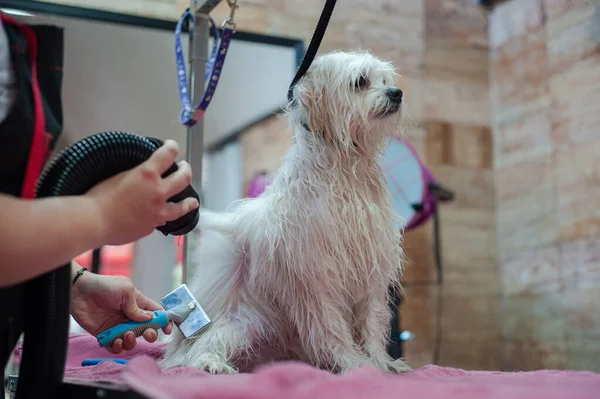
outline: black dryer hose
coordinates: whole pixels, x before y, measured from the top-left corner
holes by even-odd
[[[70,264],[66,264],[51,272],[24,283],[24,298],[23,321],[24,343],[17,389],[17,398],[32,398],[41,399],[54,397],[63,378],[68,340],[71,284]],[[147,160],[162,144],[160,140],[124,132],[105,132],[90,136],[75,143],[65,149],[53,159],[38,181],[37,198],[57,196],[82,195],[98,183],[117,174],[133,168]],[[180,235],[186,234],[194,229],[198,222],[198,208],[178,219],[158,228],[163,234]],[[168,200],[176,202],[188,197],[193,197],[199,200],[199,194],[191,186]],[[178,169],[174,163],[163,175],[164,178]]]

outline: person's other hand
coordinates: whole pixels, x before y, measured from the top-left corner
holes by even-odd
[[[154,310],[163,309],[159,304],[145,296],[135,288],[128,278],[120,276],[105,276],[84,272],[77,280],[73,287],[71,314],[80,326],[94,336],[107,329],[128,320],[139,321],[148,321],[152,316]],[[136,338],[133,332],[127,332],[122,340],[118,338],[108,350],[114,353],[119,353],[124,350],[132,350],[136,345]],[[144,339],[151,343],[156,341],[159,333],[153,329],[146,329],[143,334]],[[172,323],[168,323],[162,330],[166,334],[170,334],[172,330]]]
[[[155,228],[186,214],[199,206],[198,202],[195,198],[189,197],[177,203],[166,202],[168,199],[182,191],[190,184],[192,176],[190,165],[184,161],[179,162],[177,171],[163,179],[161,176],[175,161],[178,155],[178,146],[175,141],[167,140],[164,145],[157,149],[147,161],[132,169],[112,177],[93,187],[86,195],[94,200],[97,205],[98,213],[96,219],[106,244],[121,245],[135,241],[150,234]]]

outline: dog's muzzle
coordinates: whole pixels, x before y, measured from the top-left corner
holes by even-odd
[[[395,88],[391,88],[386,92],[386,96],[388,101],[384,109],[379,112],[379,117],[386,117],[396,113],[400,110],[401,104],[402,104],[403,94],[402,90]]]
[[[402,102],[403,94],[402,90],[397,88],[392,88],[387,91],[387,96],[390,102],[395,103],[399,105]]]

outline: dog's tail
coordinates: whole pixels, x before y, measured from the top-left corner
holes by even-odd
[[[198,226],[202,229],[217,231],[224,234],[232,234],[235,229],[235,219],[234,215],[226,213],[219,213],[205,210],[201,210],[199,214],[199,221]]]

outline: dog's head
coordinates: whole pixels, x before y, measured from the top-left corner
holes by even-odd
[[[391,63],[383,61],[366,52],[334,52],[316,58],[304,77],[300,80],[294,89],[294,99],[291,105],[291,110],[300,122],[305,124],[312,133],[322,135],[326,142],[348,150],[357,150],[361,152],[372,152],[377,150],[387,136],[396,134],[402,106],[403,92],[395,86],[397,74]]]

